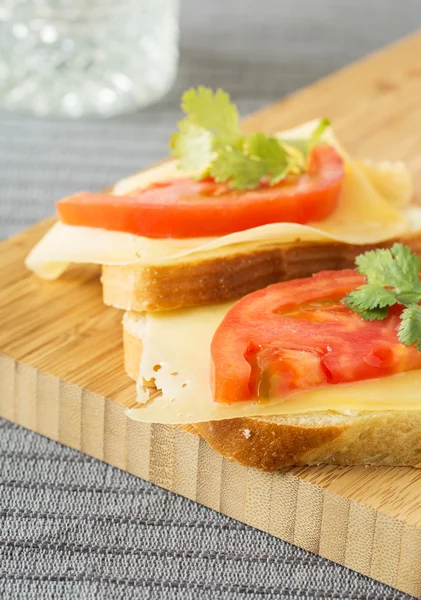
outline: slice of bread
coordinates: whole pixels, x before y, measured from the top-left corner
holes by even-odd
[[[367,245],[355,245],[343,243],[316,243],[278,244],[256,250],[251,246],[246,250],[210,258],[197,257],[184,259],[176,263],[151,266],[132,264],[123,266],[115,265],[103,265],[102,270],[103,299],[105,304],[121,309],[139,312],[169,310],[185,307],[204,305],[234,300],[273,283],[309,276],[321,270],[336,270],[353,267],[356,255],[371,249],[389,247],[398,241],[409,246],[411,250],[421,256],[421,229],[400,238],[377,244]]]
[[[421,411],[398,411],[363,411],[353,415],[344,415],[326,411],[279,417],[248,417],[194,424],[183,428],[196,433],[205,439],[210,446],[225,457],[247,466],[252,466],[267,471],[273,471],[287,466],[316,464],[417,466],[421,461]],[[142,340],[134,335],[134,328],[130,327],[131,315],[126,313],[124,331],[124,358],[126,371],[132,379],[137,380],[142,350]]]

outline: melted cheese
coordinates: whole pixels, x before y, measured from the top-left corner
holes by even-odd
[[[170,424],[184,424],[249,416],[287,416],[319,411],[331,411],[344,414],[355,414],[361,411],[421,410],[421,370],[416,370],[375,380],[362,381],[349,384],[328,385],[297,393],[282,401],[263,404],[248,401],[230,405],[221,405],[213,401],[210,386],[210,346],[215,330],[232,304],[224,304],[141,316],[127,313],[124,319],[124,326],[128,332],[142,340],[142,353],[139,377],[137,385],[138,399],[142,406],[129,411],[129,417],[145,422],[154,422]],[[149,393],[143,386],[143,380],[155,379],[155,386],[162,391],[162,396],[149,400]]]
[[[401,210],[397,206],[408,201],[412,192],[410,175],[402,163],[362,163],[352,160],[340,146],[332,132],[325,133],[325,139],[336,147],[345,159],[346,175],[340,204],[334,214],[324,221],[307,225],[288,223],[275,223],[215,238],[157,239],[101,229],[70,226],[57,222],[27,257],[26,266],[41,277],[53,279],[59,276],[71,262],[121,265],[132,264],[155,264],[182,261],[203,256],[207,258],[246,249],[250,245],[254,250],[274,245],[302,242],[322,242],[337,241],[353,244],[377,243],[411,230],[418,229],[421,211],[408,213],[408,209]],[[155,181],[162,181],[186,175],[177,169],[177,164],[173,161],[125,179],[116,184],[113,191],[115,195],[127,194],[134,190],[146,187]],[[314,121],[295,129],[282,133],[283,137],[307,137],[314,127]]]

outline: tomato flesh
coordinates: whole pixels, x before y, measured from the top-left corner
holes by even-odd
[[[256,189],[244,191],[234,191],[226,184],[220,184],[210,179],[198,181],[188,178],[182,178],[153,185],[146,189],[123,196],[83,192],[57,202],[57,209],[60,220],[69,225],[96,227],[150,237],[163,238],[170,237],[181,238],[225,235],[274,222],[291,222],[303,224],[324,219],[336,209],[341,192],[344,176],[343,160],[332,147],[322,145],[315,148],[310,155],[307,172],[302,175],[289,177],[275,185],[269,185],[264,182]]]
[[[328,384],[337,384],[381,377],[421,367],[421,353],[414,346],[406,347],[398,341],[397,334],[402,307],[392,307],[386,320],[367,321],[348,309],[341,301],[345,294],[365,283],[365,278],[351,270],[320,272],[312,277],[273,285],[244,297],[227,314],[215,334],[211,346],[213,373],[214,401],[231,403],[257,399],[262,400],[279,399],[297,391]]]

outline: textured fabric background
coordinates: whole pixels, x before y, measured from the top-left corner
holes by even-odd
[[[93,598],[143,598],[147,599],[200,598],[285,598],[369,600],[402,600],[405,595],[190,502],[101,463],[0,420],[0,598]],[[168,135],[179,115],[177,109],[181,91],[192,85],[220,86],[230,91],[244,115],[414,30],[421,22],[420,0],[317,0],[215,0],[207,2],[181,0],[181,62],[178,80],[172,92],[162,102],[142,112],[110,121],[44,121],[0,112],[0,237],[5,237],[52,213],[54,199],[81,189],[96,190],[166,155]]]

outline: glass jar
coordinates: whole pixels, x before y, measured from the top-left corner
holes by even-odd
[[[170,88],[175,77],[178,60],[178,0],[3,0],[0,4],[0,105],[10,110],[35,113],[40,116],[49,115],[75,117],[90,115],[111,116],[146,106],[161,98]]]

